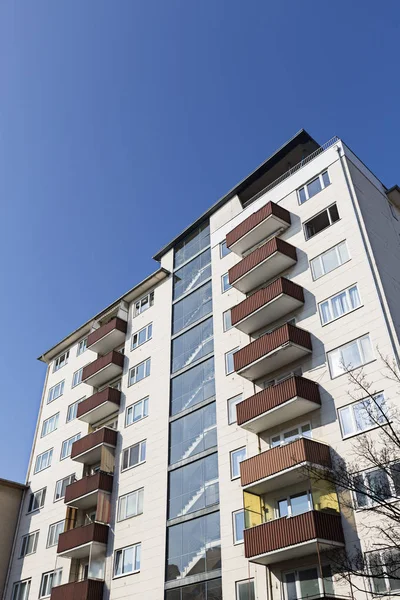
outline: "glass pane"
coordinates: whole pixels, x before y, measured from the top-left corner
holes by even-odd
[[[205,356],[213,351],[213,326],[212,318],[194,327],[187,332],[172,341],[172,371],[175,372],[187,366]]]
[[[214,363],[214,359],[211,358],[206,361],[173,379],[171,385],[171,414],[174,415],[202,401],[215,396]]]
[[[319,588],[318,573],[317,568],[312,568],[299,571],[299,579],[301,596],[302,598],[310,596],[319,596],[320,592]]]
[[[307,183],[307,187],[309,198],[310,198],[316,194],[322,189],[319,177],[308,184]]]
[[[357,285],[349,289],[349,294],[351,306],[353,309],[356,308],[361,305],[361,303],[359,295]]]
[[[298,194],[299,192],[299,197],[300,203],[304,203],[307,199],[306,197],[305,188],[300,188]]]
[[[299,430],[300,429],[296,428],[284,433],[284,442],[287,443],[288,443],[298,438],[300,434],[299,435]]]
[[[231,474],[232,478],[241,476],[240,475],[240,462],[242,462],[246,457],[246,450],[247,449],[243,448],[238,450],[231,453]]]
[[[340,259],[340,264],[342,264],[350,259],[347,247],[346,242],[343,242],[337,246],[338,251]]]
[[[295,573],[288,573],[285,575],[286,591],[286,596],[287,600],[297,600],[296,581]]]
[[[331,569],[330,565],[326,565],[322,567],[322,574],[324,586],[324,590],[327,595],[334,595],[334,591],[332,575]]]
[[[194,323],[211,312],[212,310],[212,295],[211,282],[209,282],[177,303],[173,307],[173,334],[174,334]]]
[[[350,308],[348,304],[346,292],[343,292],[333,297],[331,301],[332,305],[332,309],[334,318],[338,318],[350,310]]]
[[[360,341],[362,354],[363,358],[363,363],[365,363],[370,361],[374,359],[373,352],[371,342],[369,336],[364,336]]]
[[[201,225],[193,232],[187,236],[184,240],[177,245],[174,250],[174,266],[175,268],[181,265],[210,244],[210,235],[208,222],[206,222]]]
[[[339,410],[339,416],[342,428],[343,435],[345,436],[354,433],[354,428],[351,414],[351,410],[350,406],[345,408]]]
[[[309,509],[309,505],[308,494],[306,493],[300,495],[292,496],[290,499],[291,508],[291,512],[292,516],[298,515],[308,511]]]
[[[176,300],[184,294],[188,293],[211,277],[211,251],[208,249],[189,263],[174,273],[173,280],[173,299]]]
[[[236,600],[255,600],[254,582],[252,581],[240,582],[238,585],[238,599]]]
[[[351,343],[344,346],[340,349],[341,355],[341,364],[343,370],[343,366],[348,369],[354,368],[359,366],[362,362],[358,345],[356,340]]]
[[[373,471],[366,474],[366,478],[368,486],[371,490],[374,497],[382,501],[391,498],[391,494],[389,481],[388,476],[384,471],[378,469]]]
[[[339,265],[338,258],[335,247],[322,255],[321,257],[323,265],[324,273],[328,273],[333,270]]]
[[[323,173],[322,172],[322,176],[323,182],[325,187],[329,185],[330,184],[330,180],[328,172],[327,171]]]
[[[284,499],[278,502],[278,509],[279,517],[284,517],[288,516],[288,504],[287,499]]]
[[[329,212],[332,224],[333,223],[334,223],[340,219],[338,211],[337,206],[335,203],[334,205],[329,208]]]
[[[171,423],[170,430],[170,465],[203,451],[216,445],[217,441],[216,432],[216,421],[215,402],[205,407]]]
[[[241,402],[242,400],[242,394],[239,394],[239,395],[232,398],[228,400],[228,424],[232,424],[236,422],[237,421],[236,408],[237,404]]]
[[[321,303],[320,307],[322,323],[325,324],[329,322],[332,318],[329,303],[330,302],[326,301],[322,303]]]
[[[311,267],[314,280],[318,279],[319,278],[324,275],[323,265],[322,262],[321,257],[317,257],[310,262]]]
[[[238,542],[243,541],[244,537],[244,536],[243,532],[245,527],[244,516],[244,511],[239,511],[241,512],[237,512],[234,514],[235,526],[235,541]]]

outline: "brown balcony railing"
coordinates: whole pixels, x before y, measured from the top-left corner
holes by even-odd
[[[87,579],[76,582],[72,582],[52,588],[51,595],[51,600],[102,600],[103,596],[104,582],[100,580]]]
[[[107,543],[109,527],[107,525],[100,523],[92,523],[87,525],[68,530],[60,534],[58,542],[57,552],[60,553],[66,552],[75,548],[92,542],[96,542],[105,544]]]
[[[258,265],[278,252],[285,255],[295,261],[297,261],[297,255],[296,248],[287,242],[279,238],[275,237],[267,242],[259,248],[252,252],[231,268],[228,272],[230,285],[232,285],[239,279]]]
[[[101,444],[106,444],[115,447],[117,443],[117,437],[118,433],[116,430],[105,427],[103,427],[85,436],[73,443],[71,454],[71,460]]]
[[[327,468],[332,468],[329,445],[307,438],[300,438],[292,442],[265,451],[240,463],[241,485],[246,486],[255,482],[272,476],[297,465],[305,463],[309,463]]]
[[[231,309],[231,320],[233,327],[235,325],[273,300],[284,294],[292,297],[300,302],[304,303],[304,293],[302,287],[285,278],[279,278],[266,287],[259,290]]]
[[[293,325],[287,323],[269,333],[263,335],[234,354],[234,367],[237,372],[275,350],[286,344],[291,343],[305,348],[310,351],[312,350],[311,338],[310,333]]]
[[[93,475],[84,477],[81,479],[67,486],[65,494],[64,502],[68,503],[73,501],[92,492],[99,490],[107,492],[112,492],[113,480],[113,476],[109,474],[101,472],[99,472]]]
[[[236,407],[238,425],[242,425],[249,421],[270,411],[275,409],[281,405],[296,397],[300,397],[311,402],[315,403],[316,407],[321,405],[321,402],[318,384],[302,377],[294,376],[275,385],[267,388],[259,392],[239,403]]]
[[[87,413],[97,408],[106,402],[109,402],[115,405],[115,411],[120,406],[121,392],[114,388],[107,387],[103,390],[87,398],[79,403],[77,411],[77,419],[83,416]]]
[[[116,317],[110,321],[97,329],[91,333],[88,337],[87,342],[87,348],[89,348],[98,341],[105,336],[115,330],[119,331],[125,334],[127,330],[127,322],[122,319],[118,317]]]
[[[268,202],[266,205],[251,215],[226,235],[226,243],[228,248],[234,244],[245,235],[266,219],[272,216],[274,216],[290,225],[291,223],[290,212],[273,202]]]
[[[313,510],[290,518],[285,517],[270,521],[265,523],[245,530],[244,534],[245,554],[246,558],[250,558],[265,554],[298,544],[320,539],[338,544],[344,544],[344,538],[340,514],[336,514],[318,511]]]
[[[104,368],[111,364],[113,364],[119,367],[123,368],[124,362],[124,355],[117,351],[113,350],[107,354],[98,358],[98,359],[91,363],[87,365],[83,368],[82,382],[91,377]]]

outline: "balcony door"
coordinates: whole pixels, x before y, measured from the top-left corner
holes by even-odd
[[[285,600],[296,600],[319,597],[324,594],[329,595],[334,595],[331,570],[330,565],[322,566],[323,581],[320,575],[318,567],[310,567],[295,571],[288,572],[284,574]]]

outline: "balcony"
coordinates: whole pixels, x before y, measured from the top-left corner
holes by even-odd
[[[279,278],[266,287],[259,290],[231,309],[231,319],[232,325],[245,333],[249,334],[261,329],[299,308],[304,304],[304,297],[303,288],[285,278]]]
[[[125,337],[127,329],[127,322],[119,317],[115,317],[110,321],[94,331],[88,336],[87,347],[99,354],[104,355],[117,347],[121,346],[125,341]]]
[[[108,538],[109,526],[104,524],[95,522],[87,525],[71,529],[60,534],[58,542],[57,553],[63,557],[74,558],[83,558],[90,555],[93,556],[97,554],[104,554]]]
[[[309,332],[287,323],[269,333],[263,335],[234,354],[234,367],[236,372],[240,375],[252,381],[257,380],[308,355],[312,352],[311,338]]]
[[[264,565],[305,556],[344,545],[344,538],[340,514],[331,513],[313,510],[290,518],[284,517],[249,528],[244,531],[245,556],[252,562]]]
[[[72,582],[52,588],[51,595],[51,600],[102,600],[103,596],[104,582],[96,579],[87,579],[82,581]]]
[[[93,475],[85,477],[67,486],[64,501],[67,504],[79,509],[86,509],[93,506],[97,503],[97,495],[99,491],[107,492],[111,493],[113,484],[113,476],[103,472],[99,472]]]
[[[107,427],[103,427],[89,434],[74,442],[72,446],[71,459],[89,465],[99,463],[101,460],[101,451],[104,446],[115,448],[117,443],[117,438],[118,432],[115,430]]]
[[[239,403],[236,408],[238,425],[249,431],[257,434],[276,426],[320,408],[321,402],[318,385],[308,379],[294,376],[273,386],[267,388]]]
[[[103,385],[122,374],[124,362],[124,355],[114,350],[107,354],[98,358],[98,359],[84,367],[82,375],[82,381],[94,387],[99,387]]]
[[[279,231],[287,229],[291,223],[290,212],[273,202],[269,202],[256,212],[255,212],[227,234],[226,241],[228,248],[235,253],[241,256],[248,250]]]
[[[309,477],[305,467],[310,466],[314,468],[328,469],[332,467],[329,445],[314,440],[302,437],[289,443],[272,448],[255,456],[240,462],[241,484],[245,491],[261,496],[274,490],[295,484]]]
[[[230,284],[243,293],[247,293],[275,277],[292,266],[297,262],[297,255],[296,248],[290,244],[279,238],[273,238],[252,252],[228,271]]]
[[[91,396],[79,403],[77,411],[77,418],[87,423],[92,424],[106,418],[118,410],[120,405],[121,393],[119,390],[108,387],[103,390]]]

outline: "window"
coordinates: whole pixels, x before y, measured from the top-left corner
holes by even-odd
[[[42,428],[41,437],[43,437],[47,435],[57,429],[58,425],[59,415],[59,413],[56,414],[43,421]]]
[[[243,447],[238,449],[231,452],[230,453],[231,476],[232,480],[233,479],[240,477],[240,466],[239,466],[242,461],[246,459],[246,449],[247,448]]]
[[[220,257],[221,259],[227,255],[231,253],[231,250],[227,247],[226,240],[223,240],[220,244]]]
[[[68,406],[66,422],[69,422],[77,417],[77,412],[79,403],[86,399],[86,395],[75,402]]]
[[[72,387],[76,387],[78,385],[82,382],[82,379],[83,367],[78,370],[79,371],[74,372],[73,377],[72,383]]]
[[[51,547],[57,545],[59,536],[64,530],[64,526],[65,524],[64,520],[63,520],[49,526],[48,536],[47,543],[47,547]]]
[[[221,568],[220,516],[218,511],[204,516],[192,519],[170,527],[167,531],[167,581],[181,579],[194,574],[207,573]]]
[[[291,517],[299,515],[312,510],[313,505],[311,495],[307,492],[302,492],[282,499],[278,501],[278,517]]]
[[[214,347],[213,336],[213,320],[211,318],[195,326],[172,341],[172,372],[175,372],[187,366],[213,352]]]
[[[225,332],[231,329],[232,328],[231,315],[231,309],[227,310],[228,311],[223,312],[223,331]]]
[[[57,586],[61,584],[62,574],[62,568],[45,573],[43,572],[40,587],[39,598],[43,598],[47,596],[50,596],[52,588]]]
[[[300,366],[299,368],[276,377],[276,378],[269,380],[263,382],[263,385],[264,389],[274,386],[282,382],[295,376],[302,376],[302,369]]]
[[[124,450],[123,451],[122,471],[128,469],[142,463],[146,461],[146,441],[144,440]]]
[[[126,411],[125,426],[128,426],[148,416],[148,408],[149,396],[140,400],[127,408]]]
[[[342,242],[311,260],[310,263],[313,279],[316,280],[330,272],[350,260],[350,258],[347,247],[346,242]]]
[[[375,427],[387,422],[388,418],[388,411],[383,393],[380,393],[362,400],[339,409],[338,412],[343,438]]]
[[[370,572],[372,576],[372,586],[373,592],[380,596],[390,596],[392,591],[396,597],[400,588],[400,555],[398,550],[392,549],[388,549],[378,552],[372,552],[366,554]]]
[[[218,455],[216,453],[169,472],[168,501],[168,519],[171,519],[184,516],[212,505],[219,504],[218,459]]]
[[[47,403],[50,403],[59,397],[63,394],[65,380],[63,380],[51,388],[49,389]]]
[[[184,586],[166,591],[165,600],[222,600],[222,582],[221,578],[217,578],[211,580]]]
[[[229,425],[235,423],[236,423],[237,419],[236,411],[236,407],[242,400],[242,394],[240,394],[232,398],[228,399],[227,404],[228,402],[228,423]]]
[[[176,245],[174,249],[174,268],[178,267],[203,250],[210,244],[210,235],[209,224],[208,221],[203,223],[191,233],[185,237],[183,241]]]
[[[244,509],[233,512],[233,526],[234,542],[235,544],[244,542],[244,534],[245,524]]]
[[[340,219],[336,203],[331,206],[323,211],[319,213],[311,219],[304,223],[305,238],[307,240],[311,238],[320,232],[324,230],[332,225]]]
[[[26,535],[22,537],[21,548],[19,557],[21,558],[36,552],[39,534],[39,530],[34,532]]]
[[[143,344],[152,338],[152,323],[150,323],[150,324],[140,330],[132,335],[131,342],[131,350],[132,350]]]
[[[43,507],[45,502],[46,492],[46,488],[43,488],[39,490],[30,494],[28,509],[28,513],[35,511]]]
[[[175,334],[198,321],[212,312],[212,291],[211,280],[208,283],[198,288],[193,292],[187,295],[181,300],[175,303],[173,307],[173,319],[172,332]]]
[[[298,190],[298,194],[299,204],[304,203],[330,184],[330,180],[329,175],[327,170],[317,177],[309,182],[304,186]]]
[[[230,274],[226,273],[221,277],[221,283],[222,293],[226,292],[228,290],[232,287],[230,283],[229,282],[229,275]]]
[[[70,456],[71,454],[72,446],[74,442],[80,439],[81,435],[80,432],[72,437],[64,441],[63,440],[62,446],[60,460],[62,460]]]
[[[234,361],[233,356],[239,349],[239,347],[237,347],[232,350],[226,353],[225,356],[225,369],[226,375],[230,374],[235,371],[234,366]]]
[[[361,306],[361,302],[357,285],[354,285],[318,304],[320,313],[321,323],[324,325],[352,311]]]
[[[133,573],[140,571],[141,549],[141,545],[140,543],[115,551],[114,574],[115,577],[128,574]]]
[[[173,300],[176,300],[182,296],[194,291],[197,288],[211,278],[211,252],[209,248],[207,250],[192,260],[187,264],[185,266],[174,272],[173,281]]]
[[[171,380],[171,414],[174,415],[192,406],[215,396],[214,359],[213,357],[192,368]]]
[[[50,449],[37,456],[36,459],[34,472],[35,474],[49,467],[50,467],[52,459],[53,449]]]
[[[148,294],[140,299],[135,304],[134,316],[137,316],[141,314],[150,308],[154,303],[154,291],[153,291]]]
[[[336,349],[329,352],[327,354],[331,377],[332,379],[341,375],[347,371],[345,370],[351,370],[359,367],[375,359],[374,358],[371,341],[369,335],[365,335]]]
[[[320,569],[316,567],[309,567],[294,571],[288,572],[284,574],[285,598],[292,600],[303,598],[319,598],[325,596],[334,597],[334,592],[331,569],[330,565],[322,566],[322,579],[320,575]]]
[[[56,482],[55,491],[54,501],[55,501],[59,500],[65,497],[65,495],[66,487],[75,481],[75,474],[72,474]]]
[[[270,438],[270,446],[271,448],[289,443],[301,437],[306,437],[311,438],[311,426],[309,422],[305,424],[296,426],[289,430],[276,434]]]
[[[61,355],[55,360],[54,365],[53,372],[57,371],[68,363],[69,354],[69,350]]]
[[[246,581],[236,582],[236,600],[255,600],[254,580],[244,580]]]
[[[375,505],[400,496],[400,463],[396,462],[389,465],[384,469],[377,468],[364,472],[356,474],[353,479],[355,500],[357,508],[370,507]]]
[[[31,579],[26,579],[26,580],[15,582],[13,586],[12,595],[12,600],[28,600],[31,582]]]
[[[144,488],[140,489],[124,495],[119,498],[118,509],[118,522],[129,518],[143,513],[143,504]]]
[[[85,338],[78,343],[77,350],[77,356],[79,356],[85,352],[87,348],[87,338]]]
[[[150,375],[151,363],[151,358],[146,359],[146,360],[131,368],[129,372],[129,385],[132,385],[142,380]]]
[[[217,446],[216,413],[215,401],[179,419],[174,420],[170,425],[170,465],[186,459],[211,448]]]

